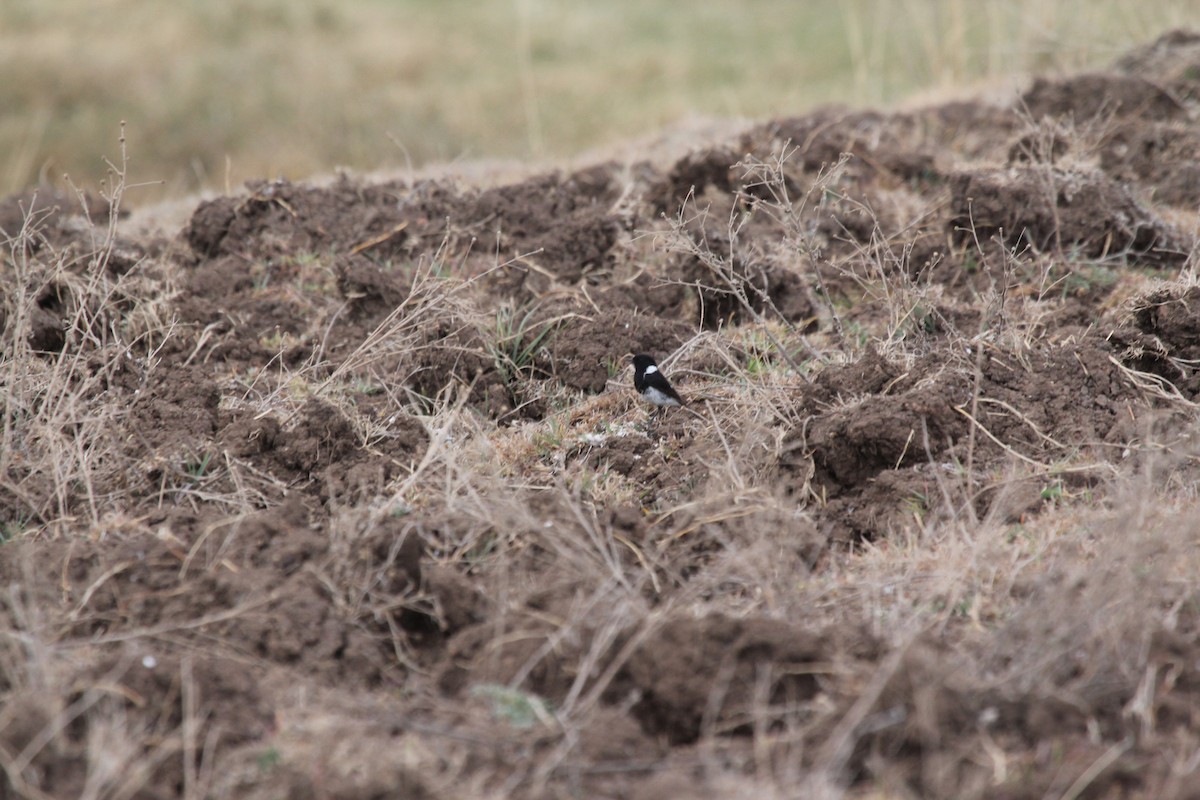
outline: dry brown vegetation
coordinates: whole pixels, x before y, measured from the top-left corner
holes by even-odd
[[[449,797],[1190,798],[1200,783],[1200,552],[1197,547],[1195,414],[1199,384],[1200,35],[1175,31],[1100,72],[1034,81],[1013,105],[958,101],[897,114],[834,108],[750,127],[737,137],[656,162],[634,158],[483,187],[454,179],[261,183],[200,203],[177,234],[127,233],[123,158],[104,196],[24,194],[0,203],[4,411],[0,461],[0,753],[5,797]],[[692,407],[655,420],[635,401],[625,353],[654,351]]]

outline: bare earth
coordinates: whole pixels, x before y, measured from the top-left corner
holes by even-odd
[[[1011,106],[962,101],[899,114],[834,108],[759,125],[728,141],[658,163],[637,158],[483,188],[457,180],[261,184],[199,204],[178,236],[125,236],[115,203],[42,193],[1,201],[5,409],[0,497],[0,757],[7,779],[0,797],[625,798],[811,797],[1200,798],[1200,600],[1194,423],[1200,380],[1200,286],[1195,279],[1200,214],[1200,35],[1176,32],[1123,57],[1108,72],[1037,81]],[[654,352],[692,408],[652,417],[632,393],[627,355]]]

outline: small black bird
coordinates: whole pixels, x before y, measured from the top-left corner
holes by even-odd
[[[686,403],[673,388],[665,376],[659,369],[653,357],[646,354],[641,354],[633,356],[634,376],[634,387],[644,400],[658,407],[682,406]]]

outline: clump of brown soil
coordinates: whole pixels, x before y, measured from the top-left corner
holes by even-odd
[[[1110,340],[1122,349],[1122,360],[1136,370],[1158,376],[1171,384],[1187,398],[1193,399],[1200,390],[1195,365],[1200,357],[1200,324],[1193,309],[1196,302],[1200,301],[1200,288],[1184,283],[1163,286],[1135,299],[1132,304],[1131,315],[1126,324],[1111,334]]]
[[[632,710],[648,733],[664,736],[674,744],[694,742],[706,728],[722,730],[725,734],[747,733],[756,702],[773,705],[802,703],[812,699],[819,687],[811,669],[828,647],[821,637],[775,620],[739,620],[714,615],[699,619],[682,619],[667,623],[649,645],[635,652],[626,668],[629,679],[641,697]],[[712,692],[720,685],[721,700],[715,703]]]
[[[951,228],[961,243],[996,239],[1009,248],[1033,247],[1040,251],[1070,253],[1095,260],[1113,256],[1136,257],[1139,262],[1167,265],[1182,263],[1188,253],[1186,243],[1177,233],[1138,204],[1126,189],[1099,173],[1068,173],[1053,169],[1011,167],[1006,170],[979,171],[955,175],[951,181]]]

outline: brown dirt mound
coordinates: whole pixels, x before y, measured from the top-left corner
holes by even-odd
[[[1162,123],[1146,124],[1139,122],[1117,127],[1105,140],[1100,155],[1100,166],[1116,180],[1137,185],[1148,195],[1158,202],[1182,208],[1195,209],[1200,202],[1200,137],[1191,126],[1185,123]]]
[[[1176,284],[1162,287],[1134,300],[1131,317],[1126,324],[1111,334],[1112,342],[1123,349],[1122,360],[1134,369],[1159,376],[1172,384],[1189,399],[1194,399],[1200,390],[1200,380],[1193,365],[1200,359],[1200,323],[1193,309],[1200,300],[1200,287]]]
[[[601,265],[614,244],[619,225],[608,209],[616,197],[616,188],[607,169],[600,167],[567,176],[548,174],[522,183],[476,192],[430,182],[410,186],[398,183],[362,187],[345,178],[324,189],[281,181],[250,184],[248,198],[217,198],[198,207],[183,236],[201,261],[225,255],[248,260],[269,260],[305,254],[363,254],[376,262],[434,256],[437,252],[456,253],[459,242],[477,240],[488,250],[509,258],[526,258],[568,284],[579,279],[587,269]]]
[[[1004,170],[975,171],[956,175],[951,179],[951,231],[962,244],[997,239],[1010,248],[1033,247],[1042,252],[1072,252],[1095,260],[1121,255],[1132,260],[1159,265],[1181,264],[1189,254],[1184,238],[1143,207],[1122,187],[1101,174],[1014,167]]]
[[[1021,102],[1035,120],[1043,116],[1068,116],[1081,120],[1102,115],[1135,116],[1159,120],[1186,116],[1186,108],[1167,90],[1146,79],[1130,76],[1103,74],[1086,74],[1058,80],[1037,79],[1031,89],[1021,97]]]
[[[702,733],[716,729],[725,734],[747,734],[755,703],[784,704],[805,702],[814,696],[819,686],[811,668],[829,647],[820,637],[778,621],[764,619],[740,620],[715,615],[700,619],[683,619],[666,623],[650,644],[635,651],[626,668],[628,680],[637,688],[641,698],[632,710],[648,734],[664,736],[674,744],[694,742]]]
[[[940,480],[928,467],[951,460],[961,463],[977,459],[1016,458],[1047,462],[1097,455],[1102,463],[1111,460],[1135,433],[1137,411],[1145,411],[1145,398],[1123,372],[1109,344],[1093,336],[1080,342],[1019,354],[987,349],[979,360],[928,358],[903,371],[872,350],[857,362],[823,372],[800,406],[810,410],[804,424],[789,434],[778,468],[794,489],[809,481],[827,504],[825,518],[838,539],[874,538],[917,511],[936,505]],[[1088,484],[1086,472],[1064,479]]]

